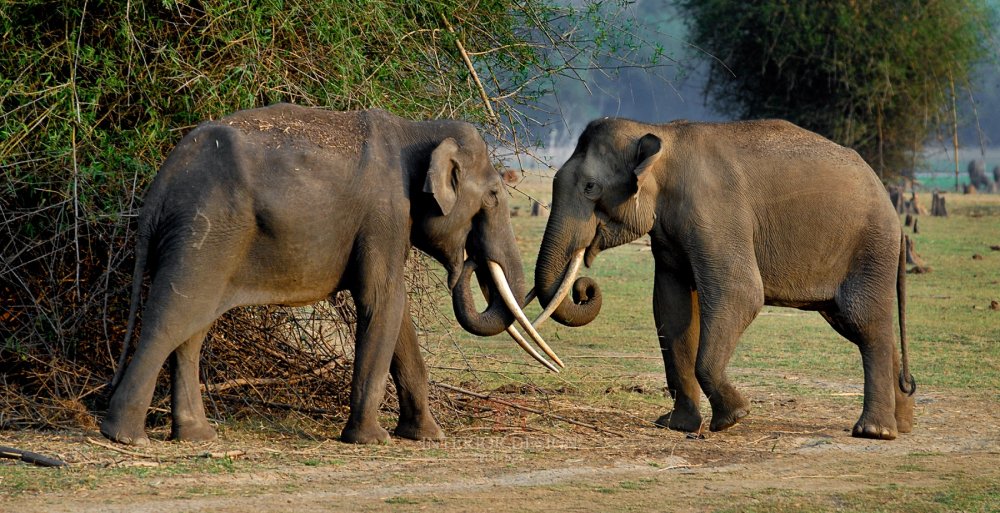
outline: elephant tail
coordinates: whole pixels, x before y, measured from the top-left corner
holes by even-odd
[[[150,238],[140,226],[136,251],[128,321],[125,335],[114,376],[108,390],[113,391],[121,379],[125,364],[126,358],[134,330],[141,296],[141,291],[143,280],[143,274],[146,267]]]
[[[901,236],[896,288],[897,296],[901,354],[901,370],[898,378],[900,390],[911,396],[916,392],[916,384],[915,380],[910,372],[908,358],[908,345],[905,316],[906,298],[906,253],[909,242],[907,235],[901,232]]]

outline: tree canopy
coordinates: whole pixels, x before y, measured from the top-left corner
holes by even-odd
[[[954,92],[963,93],[976,62],[988,55],[995,13],[985,0],[821,0],[810,2],[790,2],[786,0],[679,0],[679,6],[689,22],[691,43],[711,61],[707,91],[717,111],[741,118],[782,117],[857,150],[880,174],[891,175],[911,168],[915,154],[935,127],[951,120]]]

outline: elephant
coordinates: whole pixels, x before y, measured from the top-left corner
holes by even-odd
[[[974,159],[970,161],[967,167],[967,172],[969,176],[970,184],[979,192],[990,192],[992,187],[990,179],[986,173],[986,166],[983,160]]]
[[[657,125],[605,117],[591,122],[580,136],[575,150],[554,176],[551,209],[537,258],[533,288],[545,311],[535,322],[536,329],[548,314],[563,325],[577,326],[592,322],[603,304],[600,288],[592,278],[575,278],[581,262],[589,268],[600,252],[649,234],[655,263],[652,307],[673,410],[656,421],[659,426],[699,433],[703,425],[699,407],[702,390],[712,404],[711,431],[728,429],[749,413],[749,403],[730,382],[725,371],[738,339],[765,304],[818,311],[834,330],[860,348],[864,372],[864,409],[853,429],[854,436],[889,440],[912,429],[914,381],[909,369],[905,325],[904,237],[897,214],[877,176],[857,153],[786,121],[770,120],[717,123],[678,121]],[[902,360],[896,350],[893,307],[898,311]]]
[[[200,350],[208,329],[221,314],[237,306],[267,304],[304,305],[328,298],[337,291],[349,290],[358,312],[349,415],[340,440],[352,443],[377,443],[389,440],[389,432],[378,424],[377,415],[390,373],[397,387],[400,413],[394,435],[417,440],[443,438],[443,432],[429,410],[427,370],[420,354],[403,278],[405,261],[414,246],[444,265],[458,324],[475,335],[490,336],[509,329],[515,316],[531,327],[524,315],[525,279],[509,216],[507,194],[482,138],[472,124],[451,120],[410,121],[381,110],[341,112],[284,104],[242,111],[197,126],[171,151],[149,187],[139,219],[130,311],[123,351],[113,380],[109,409],[99,429],[108,439],[127,444],[146,445],[145,419],[159,371],[171,356],[171,439],[192,441],[211,440],[218,435],[207,420],[198,383]],[[123,365],[137,316],[141,285],[148,269],[150,281],[139,340],[129,365]],[[475,273],[489,302],[484,312],[476,310],[470,282]],[[520,338],[521,347],[554,369]],[[536,343],[561,364],[537,333]]]

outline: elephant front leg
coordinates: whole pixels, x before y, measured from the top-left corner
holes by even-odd
[[[350,413],[347,423],[341,434],[341,441],[349,443],[381,443],[389,441],[389,433],[378,424],[378,409],[384,397],[390,366],[403,316],[405,289],[402,278],[394,276],[376,285],[365,279],[361,286],[351,290],[357,309],[357,323],[354,366],[351,386]]]
[[[680,431],[693,432],[700,430],[703,421],[700,412],[701,389],[695,376],[695,365],[699,336],[699,317],[697,294],[690,286],[680,282],[670,273],[657,269],[654,285],[653,308],[658,338],[664,365],[669,393],[674,400],[673,410],[657,419],[656,425]]]
[[[199,385],[199,367],[200,351],[208,329],[205,329],[187,340],[174,351],[171,360],[172,388],[172,421],[171,439],[186,441],[209,441],[217,438],[216,431],[206,418],[201,391]]]
[[[395,383],[398,397],[400,414],[397,426],[394,432],[395,436],[416,440],[439,440],[445,438],[444,433],[435,420],[430,411],[428,396],[428,377],[425,365],[421,355],[415,330],[407,301],[404,307],[403,317],[398,338],[390,367],[390,372]]]

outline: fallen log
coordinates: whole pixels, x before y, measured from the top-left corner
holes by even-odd
[[[68,465],[65,462],[36,453],[5,446],[0,446],[0,457],[6,458],[15,459],[39,466],[48,467],[60,467]]]

